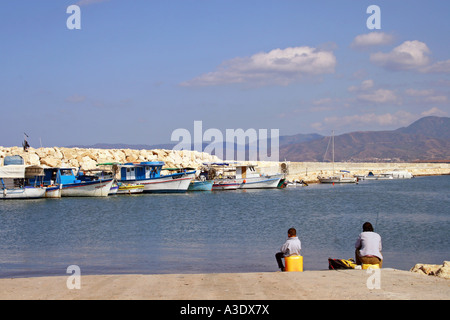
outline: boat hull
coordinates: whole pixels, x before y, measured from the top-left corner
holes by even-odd
[[[69,184],[62,184],[61,195],[63,197],[106,197],[109,193],[113,182],[112,178],[107,180],[99,180],[79,183]]]
[[[256,189],[277,188],[279,183],[282,178],[282,174],[279,175],[265,176],[250,178],[243,179],[241,186],[240,184],[240,189]]]
[[[149,179],[137,180],[131,180],[121,181],[125,183],[139,184],[144,186],[143,193],[182,193],[187,192],[189,185],[191,181],[195,176],[195,172],[189,172],[187,173],[182,173],[158,177]]]
[[[61,198],[61,187],[59,186],[51,186],[46,188],[45,197],[48,198]]]
[[[213,186],[213,181],[209,180],[206,181],[191,181],[189,186],[188,191],[211,191]]]
[[[326,183],[330,184],[337,183],[356,183],[357,181],[357,179],[353,177],[318,177],[318,179],[320,182],[321,183]]]
[[[142,193],[144,190],[144,185],[121,185],[123,186],[119,186],[119,188],[117,192],[117,194],[135,194]]]
[[[8,189],[3,189],[0,193],[0,198],[3,199],[29,199],[44,198],[45,196],[46,189],[45,188],[35,187],[37,188],[31,187],[24,187],[26,188]]]
[[[227,190],[236,190],[241,186],[242,182],[242,181],[230,179],[220,179],[218,180],[214,180],[212,188],[212,190],[216,191]]]
[[[114,195],[118,193],[119,186],[117,184],[113,183],[110,189],[109,194],[110,195]]]

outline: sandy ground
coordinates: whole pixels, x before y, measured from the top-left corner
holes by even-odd
[[[67,280],[71,276],[0,279],[0,299],[28,299],[36,300],[40,299],[85,300],[143,299],[160,300],[289,300],[316,299],[335,300],[339,299],[362,300],[448,300],[450,296],[450,280],[392,269],[382,269],[377,275],[373,270],[371,274],[365,270],[319,271],[259,273],[188,274],[154,275],[80,275],[80,289],[68,289]]]

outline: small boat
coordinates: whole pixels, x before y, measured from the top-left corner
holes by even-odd
[[[392,174],[385,173],[377,174],[373,174],[373,172],[369,172],[369,174],[363,178],[365,179],[363,180],[389,180],[393,179],[393,178]]]
[[[258,173],[256,170],[255,165],[240,165],[242,164],[236,166],[236,180],[243,180],[239,188],[242,189],[256,189],[277,188],[280,181],[283,177],[283,174],[278,174],[270,175]]]
[[[200,172],[199,176],[198,177],[194,177],[190,182],[188,189],[188,191],[210,191],[212,190],[213,182],[212,180],[207,180],[207,173],[205,172]],[[163,168],[162,171],[168,171],[174,173],[181,173],[185,172],[192,171],[196,172],[195,168],[189,167],[183,167],[181,168]]]
[[[118,189],[117,194],[126,194],[130,195],[131,194],[135,194],[142,193],[144,190],[144,185],[134,184],[126,184],[119,182],[118,185]]]
[[[393,179],[410,179],[414,177],[409,171],[405,170],[402,170],[397,169],[390,171],[383,174],[390,175],[391,175]]]
[[[78,172],[78,176],[74,174],[74,168],[64,167],[58,167],[54,168],[44,168],[44,176],[42,180],[43,185],[51,189],[47,197],[58,197],[58,187],[61,197],[106,197],[109,193],[113,182],[112,178],[103,179],[102,177],[94,178],[86,175],[82,172]]]
[[[161,175],[161,173],[164,162],[160,161],[150,162],[128,163],[116,165],[120,168],[120,178],[118,182],[144,185],[144,192],[155,193],[180,193],[187,192],[190,182],[195,176],[195,171],[186,171],[165,175]]]
[[[284,174],[278,174],[270,175],[258,173],[256,170],[256,165],[227,162],[222,163],[204,163],[207,167],[208,177],[213,179],[213,183],[212,190],[225,190],[248,189],[254,189],[277,188]]]
[[[215,162],[211,163],[203,163],[204,167],[202,169],[202,173],[206,171],[205,180],[213,180],[212,191],[228,190],[237,190],[241,185],[243,181],[236,179],[236,169],[233,165],[235,164],[228,162],[218,163]]]
[[[347,175],[348,171],[342,171],[341,169],[341,174],[334,174],[330,176],[319,176],[318,179],[321,183],[332,183],[330,184],[339,183],[357,183],[357,179],[358,178]]]
[[[302,180],[300,181],[294,180],[296,181],[288,181],[286,185],[286,188],[294,188],[299,187],[308,186],[308,184]]]
[[[32,184],[31,180],[43,175],[43,168],[38,166],[29,166],[21,164],[8,164],[5,166],[0,167],[0,199],[26,199],[45,198],[46,188],[36,183]]]
[[[334,132],[333,130],[331,139],[332,145],[332,156],[333,174],[329,176],[319,176],[317,177],[320,183],[327,183],[331,184],[338,183],[357,183],[357,178],[348,174],[351,172],[344,170],[340,170],[340,173],[338,174],[335,173],[334,162]],[[328,146],[327,149],[328,151]]]

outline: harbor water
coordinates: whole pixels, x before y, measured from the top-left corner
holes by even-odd
[[[117,195],[104,198],[74,198],[23,200],[5,200],[0,202],[0,278],[59,275],[67,275],[67,266],[78,265],[82,274],[130,274],[256,272],[269,272],[278,271],[274,256],[286,239],[288,228],[295,227],[301,240],[305,271],[328,269],[328,257],[346,259],[354,257],[354,244],[364,222],[369,221],[382,238],[384,260],[383,267],[408,270],[417,263],[441,264],[445,260],[450,260],[450,176],[434,176],[401,180],[363,181],[358,184],[334,185],[317,184],[304,187],[270,190],[248,190],[201,192],[189,192],[185,194],[163,194]]]

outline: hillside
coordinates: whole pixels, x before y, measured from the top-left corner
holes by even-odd
[[[440,117],[426,117],[418,120],[407,127],[389,131],[355,132],[335,136],[335,161],[405,161],[428,160],[437,160],[450,159],[450,118]],[[331,152],[331,145],[325,155],[330,137],[323,137],[323,138],[311,141],[287,144],[280,147],[280,158],[292,161],[331,161],[332,157]]]

